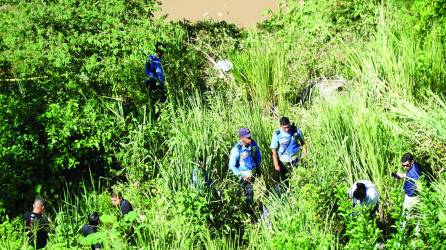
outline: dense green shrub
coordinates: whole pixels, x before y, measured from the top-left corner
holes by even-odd
[[[31,208],[31,196],[42,194],[49,199],[47,211],[52,219],[49,249],[88,247],[94,241],[102,241],[106,248],[124,249],[128,247],[163,249],[260,249],[399,248],[441,248],[445,237],[444,184],[445,151],[444,100],[444,8],[441,1],[417,1],[403,4],[398,1],[287,1],[287,7],[254,30],[246,32],[226,23],[203,22],[195,24],[184,22],[171,23],[151,17],[156,2],[139,0],[129,1],[113,0],[96,2],[59,0],[55,1],[10,1],[0,7],[0,157],[0,217],[0,238],[7,248],[16,249],[25,244],[21,218],[9,219],[5,214],[18,215]],[[305,133],[309,154],[292,172],[290,191],[279,198],[271,188],[274,175],[270,147],[271,136],[281,115],[289,116]],[[255,182],[255,208],[245,206],[242,188],[228,169],[228,155],[240,127],[250,127],[263,155],[262,174]],[[413,152],[422,165],[425,178],[433,183],[423,185],[418,218],[407,221],[402,211],[403,194],[402,183],[389,176],[392,171],[402,171],[399,159],[406,150]],[[167,77],[167,102],[159,103],[144,84],[144,62],[148,53],[153,52],[155,41],[163,41],[167,49],[163,63]],[[375,183],[380,194],[380,210],[373,219],[364,211],[355,211],[347,200],[344,188],[359,179],[368,179]],[[345,90],[326,99],[314,97],[302,107],[294,102],[309,82],[338,77],[347,78]],[[127,218],[118,219],[104,187],[112,185],[133,204],[134,210]],[[90,211],[98,211],[102,218],[99,234],[85,238],[78,233]],[[221,79],[217,77],[211,61],[228,57],[234,64],[234,70]],[[193,185],[191,179],[193,169],[199,172],[199,185]],[[135,236],[124,238],[132,224]],[[211,180],[208,187],[205,182],[205,172]],[[418,223],[421,232],[413,230]],[[268,217],[260,214],[268,210]]]

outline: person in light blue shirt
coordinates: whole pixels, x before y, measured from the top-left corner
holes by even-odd
[[[238,177],[244,188],[247,199],[247,203],[250,204],[253,202],[253,189],[252,184],[254,180],[254,177],[260,173],[261,155],[260,151],[256,142],[252,138],[250,130],[247,128],[241,128],[239,131],[239,135],[240,141],[234,145],[231,150],[229,162],[229,168],[234,175]]]
[[[289,171],[292,167],[296,166],[298,162],[301,157],[299,156],[305,157],[306,153],[306,149],[304,137],[302,131],[293,124],[292,125],[288,117],[282,117],[280,120],[280,128],[273,132],[271,143],[270,147],[272,151],[272,155],[275,171],[279,173],[279,177],[280,182],[276,181],[275,189],[280,197],[281,194],[280,185],[282,182],[288,187],[289,187],[288,179]]]
[[[147,83],[152,91],[163,87],[165,80],[165,76],[163,67],[161,61],[163,57],[164,53],[164,51],[163,44],[158,42],[155,46],[156,50],[156,55],[149,55],[149,56],[146,62],[145,72],[149,79],[148,79]]]

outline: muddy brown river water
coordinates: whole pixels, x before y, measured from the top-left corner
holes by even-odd
[[[222,20],[239,25],[237,26],[250,27],[255,26],[256,23],[267,18],[266,10],[270,9],[274,11],[278,9],[278,0],[161,0],[161,11],[156,14],[158,16],[167,14],[167,20],[181,20],[185,19],[193,22],[194,21],[210,19],[217,21],[222,21]]]

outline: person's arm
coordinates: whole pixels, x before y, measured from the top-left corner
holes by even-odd
[[[26,212],[23,216],[25,226],[27,227],[31,227],[32,225],[32,221],[30,217],[31,217],[31,213],[30,212]]]
[[[406,174],[404,173],[397,172],[396,174],[399,178],[400,179],[405,179],[406,178]]]
[[[255,160],[256,168],[260,169],[258,168],[260,168],[262,159],[260,150],[258,146],[259,145],[256,145]]]
[[[276,171],[280,172],[280,166],[278,156],[277,150],[276,149],[272,149],[272,155],[274,166]]]
[[[161,84],[163,84],[165,80],[164,71],[160,62],[158,63],[157,64],[156,71],[158,79]]]
[[[299,128],[298,130],[298,139],[300,144],[302,148],[302,152],[301,159],[306,158],[308,152],[307,151],[307,146],[305,141],[304,136],[301,130]]]
[[[257,144],[256,147],[255,158],[256,170],[256,175],[260,177],[261,175],[261,163],[262,159],[260,150]]]
[[[277,151],[279,147],[279,143],[278,141],[277,134],[275,131],[272,136],[271,144],[270,147],[272,151],[272,156],[274,167],[276,171],[280,172],[280,166],[279,162],[278,153]]]
[[[240,177],[240,172],[237,168],[237,161],[238,161],[240,156],[238,150],[235,148],[234,147],[231,151],[229,162],[229,168],[235,176]]]

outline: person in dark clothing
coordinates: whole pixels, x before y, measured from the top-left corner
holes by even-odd
[[[131,211],[133,211],[132,204],[131,206],[130,202],[123,198],[121,191],[120,193],[119,191],[117,195],[114,191],[111,191],[110,194],[111,200],[114,206],[119,206],[120,212],[120,216],[122,216],[122,217],[127,214]]]
[[[97,228],[99,224],[99,214],[96,212],[92,212],[88,217],[88,224],[85,224],[82,228],[82,230],[81,230],[84,237],[97,232]],[[91,249],[93,250],[97,250],[102,248],[100,243],[96,243],[96,244],[91,245]]]
[[[47,243],[48,239],[49,225],[48,219],[44,216],[45,206],[45,201],[42,197],[38,197],[34,200],[32,212],[28,212],[24,214],[24,218],[26,230],[28,238],[28,244],[35,247],[36,249],[40,249],[45,247]]]

